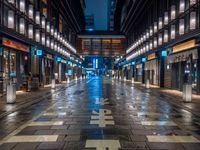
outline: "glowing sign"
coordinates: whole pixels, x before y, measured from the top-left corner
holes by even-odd
[[[42,56],[42,50],[37,50],[36,53],[37,56]]]

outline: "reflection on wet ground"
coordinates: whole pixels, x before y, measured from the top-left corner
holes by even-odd
[[[137,88],[131,85],[111,79],[94,77],[85,81],[79,82],[77,84],[50,96],[42,101],[34,104],[27,108],[13,113],[1,119],[0,124],[0,131],[1,145],[0,149],[20,149],[56,149],[79,150],[97,149],[98,150],[109,150],[156,149],[197,150],[200,146],[200,116],[194,114],[167,101],[167,97],[161,97],[152,93],[148,90]],[[177,100],[173,103],[179,103]]]

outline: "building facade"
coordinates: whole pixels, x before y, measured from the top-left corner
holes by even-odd
[[[3,95],[6,91],[6,87],[11,81],[16,83],[17,90],[27,89],[28,83],[31,83],[33,89],[43,85],[50,84],[52,79],[55,78],[59,82],[66,80],[66,76],[71,78],[80,75],[81,64],[81,60],[76,53],[76,34],[84,28],[85,21],[84,23],[83,3],[75,1],[35,0],[1,0],[0,3],[0,72],[0,94]],[[73,74],[69,76],[68,74],[68,70],[73,70]]]
[[[176,89],[182,91],[184,84],[191,84],[192,86],[193,93],[200,93],[200,70],[199,49],[200,27],[200,0],[170,0],[162,1],[158,0],[152,1],[145,0],[143,1],[124,1],[123,5],[117,6],[118,11],[114,17],[121,16],[120,23],[116,24],[116,28],[125,34],[127,38],[127,46],[125,58],[124,60],[117,64],[117,66],[121,73],[121,75],[129,79],[133,77],[137,82],[145,83],[148,79],[151,84],[171,89]]]

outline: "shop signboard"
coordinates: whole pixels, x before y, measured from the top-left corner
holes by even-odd
[[[46,54],[46,58],[49,59],[53,60],[51,59],[53,59],[52,55],[48,54]]]
[[[196,46],[196,42],[194,38],[193,40],[188,41],[174,46],[172,50],[173,50],[173,53],[176,53],[186,50],[193,48]]]
[[[147,59],[149,60],[147,61],[152,60],[156,58],[156,53],[151,53],[153,54],[148,55]]]
[[[12,48],[26,52],[29,52],[29,47],[25,45],[15,41],[5,38],[3,38],[2,43],[2,45]]]

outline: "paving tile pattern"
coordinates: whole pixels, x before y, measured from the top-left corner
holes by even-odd
[[[46,98],[46,99],[27,108],[4,117],[0,122],[0,134],[1,140],[12,132],[8,129],[14,127],[17,128],[23,125],[26,125],[13,136],[20,138],[20,136],[44,136],[53,135],[58,136],[55,141],[48,141],[21,142],[17,141],[9,143],[3,140],[3,144],[0,146],[0,150],[47,149],[85,150],[144,150],[148,149],[157,150],[199,150],[200,146],[200,116],[192,113],[181,107],[178,107],[168,101],[168,97],[161,97],[160,95],[152,93],[147,89],[134,87],[134,85],[106,78],[97,78],[97,77],[78,83]],[[155,137],[153,136],[160,137],[182,137],[186,137],[190,142],[178,141],[172,142],[153,139],[154,140],[149,141],[148,137]],[[33,119],[31,125],[26,123],[32,119]],[[91,124],[91,120],[96,120],[95,124]],[[62,124],[53,124],[53,122],[62,122]],[[180,101],[173,101],[177,103]],[[112,121],[112,124],[108,123]]]

